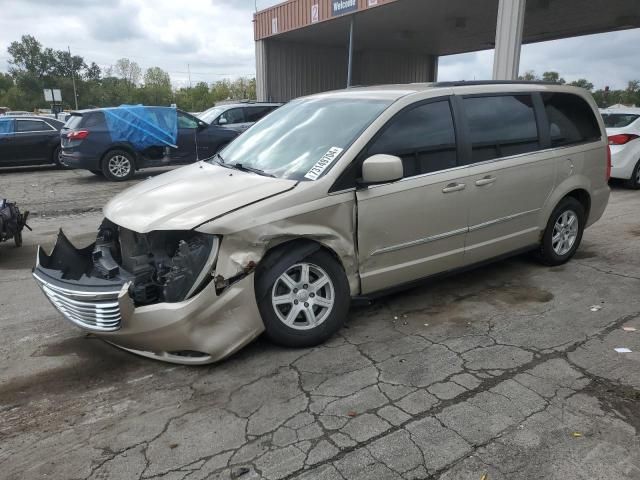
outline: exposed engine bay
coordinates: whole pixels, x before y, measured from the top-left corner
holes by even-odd
[[[83,249],[75,249],[61,232],[55,248],[51,255],[41,259],[44,268],[58,268],[65,265],[61,275],[63,279],[79,280],[83,276],[96,281],[109,281],[123,285],[129,282],[129,295],[137,307],[162,302],[178,302],[186,299],[204,287],[212,278],[212,271],[217,253],[218,237],[193,231],[155,231],[142,234],[120,227],[105,218],[100,227],[95,243]]]

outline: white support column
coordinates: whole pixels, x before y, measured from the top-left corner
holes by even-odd
[[[258,101],[269,101],[268,75],[267,50],[267,45],[265,40],[257,40],[255,44],[256,72],[256,95]]]
[[[518,76],[525,12],[526,0],[499,0],[497,20],[494,58],[493,75],[493,80],[515,80]]]

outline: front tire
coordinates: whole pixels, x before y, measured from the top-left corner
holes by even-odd
[[[320,250],[309,255],[302,260],[278,266],[278,272],[269,272],[257,279],[259,290],[266,292],[257,302],[265,327],[267,336],[275,343],[287,347],[308,347],[320,344],[327,340],[341,328],[347,316],[350,302],[350,290],[347,278],[340,264],[327,252]],[[273,279],[269,285],[265,285],[266,277]]]
[[[131,179],[135,173],[135,164],[133,156],[129,152],[122,150],[112,150],[105,155],[102,164],[102,172],[107,179],[118,182]]]
[[[630,179],[626,180],[625,185],[628,188],[636,190],[640,189],[640,159],[636,164],[634,168]]]
[[[538,257],[543,264],[551,266],[555,266],[563,264],[572,258],[579,246],[583,235],[586,219],[586,213],[584,207],[579,201],[572,197],[565,197],[556,207],[550,217],[542,239],[538,253]]]

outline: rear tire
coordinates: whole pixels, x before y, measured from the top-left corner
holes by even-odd
[[[625,185],[628,188],[636,190],[640,189],[640,159],[636,164],[634,168],[632,173],[631,178],[626,180]]]
[[[62,151],[61,146],[57,146],[53,151],[52,156],[53,163],[55,164],[57,168],[64,169],[65,169],[69,168],[62,163]]]
[[[579,201],[572,197],[565,197],[558,204],[551,215],[546,226],[537,256],[542,263],[549,266],[555,266],[563,264],[572,258],[579,246],[583,235],[586,219],[586,213],[584,207]]]
[[[279,266],[277,272],[266,272],[257,279],[257,291],[267,292],[257,302],[266,330],[266,335],[275,343],[283,346],[296,348],[315,346],[327,340],[341,328],[347,316],[350,303],[350,290],[347,278],[341,266],[328,252],[319,250],[298,261]],[[269,285],[264,284],[266,276],[273,279]]]
[[[14,242],[16,247],[21,247],[23,243],[22,232],[17,232],[14,236]]]
[[[105,155],[102,162],[102,172],[108,180],[117,182],[131,179],[135,173],[135,164],[133,156],[129,152],[122,150],[112,150]]]

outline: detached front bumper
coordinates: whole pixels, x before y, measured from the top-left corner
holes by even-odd
[[[33,276],[47,298],[66,319],[83,330],[92,333],[117,346],[141,355],[173,363],[188,364],[203,364],[218,361],[232,354],[256,338],[265,329],[255,300],[253,272],[217,294],[214,282],[210,282],[203,290],[185,301],[173,303],[160,303],[136,307],[129,295],[129,283],[120,279],[107,280],[94,278],[79,272],[73,262],[90,251],[91,247],[76,250],[62,235],[51,255],[46,255],[39,246],[36,265],[33,270]],[[70,264],[64,263],[67,256]]]

